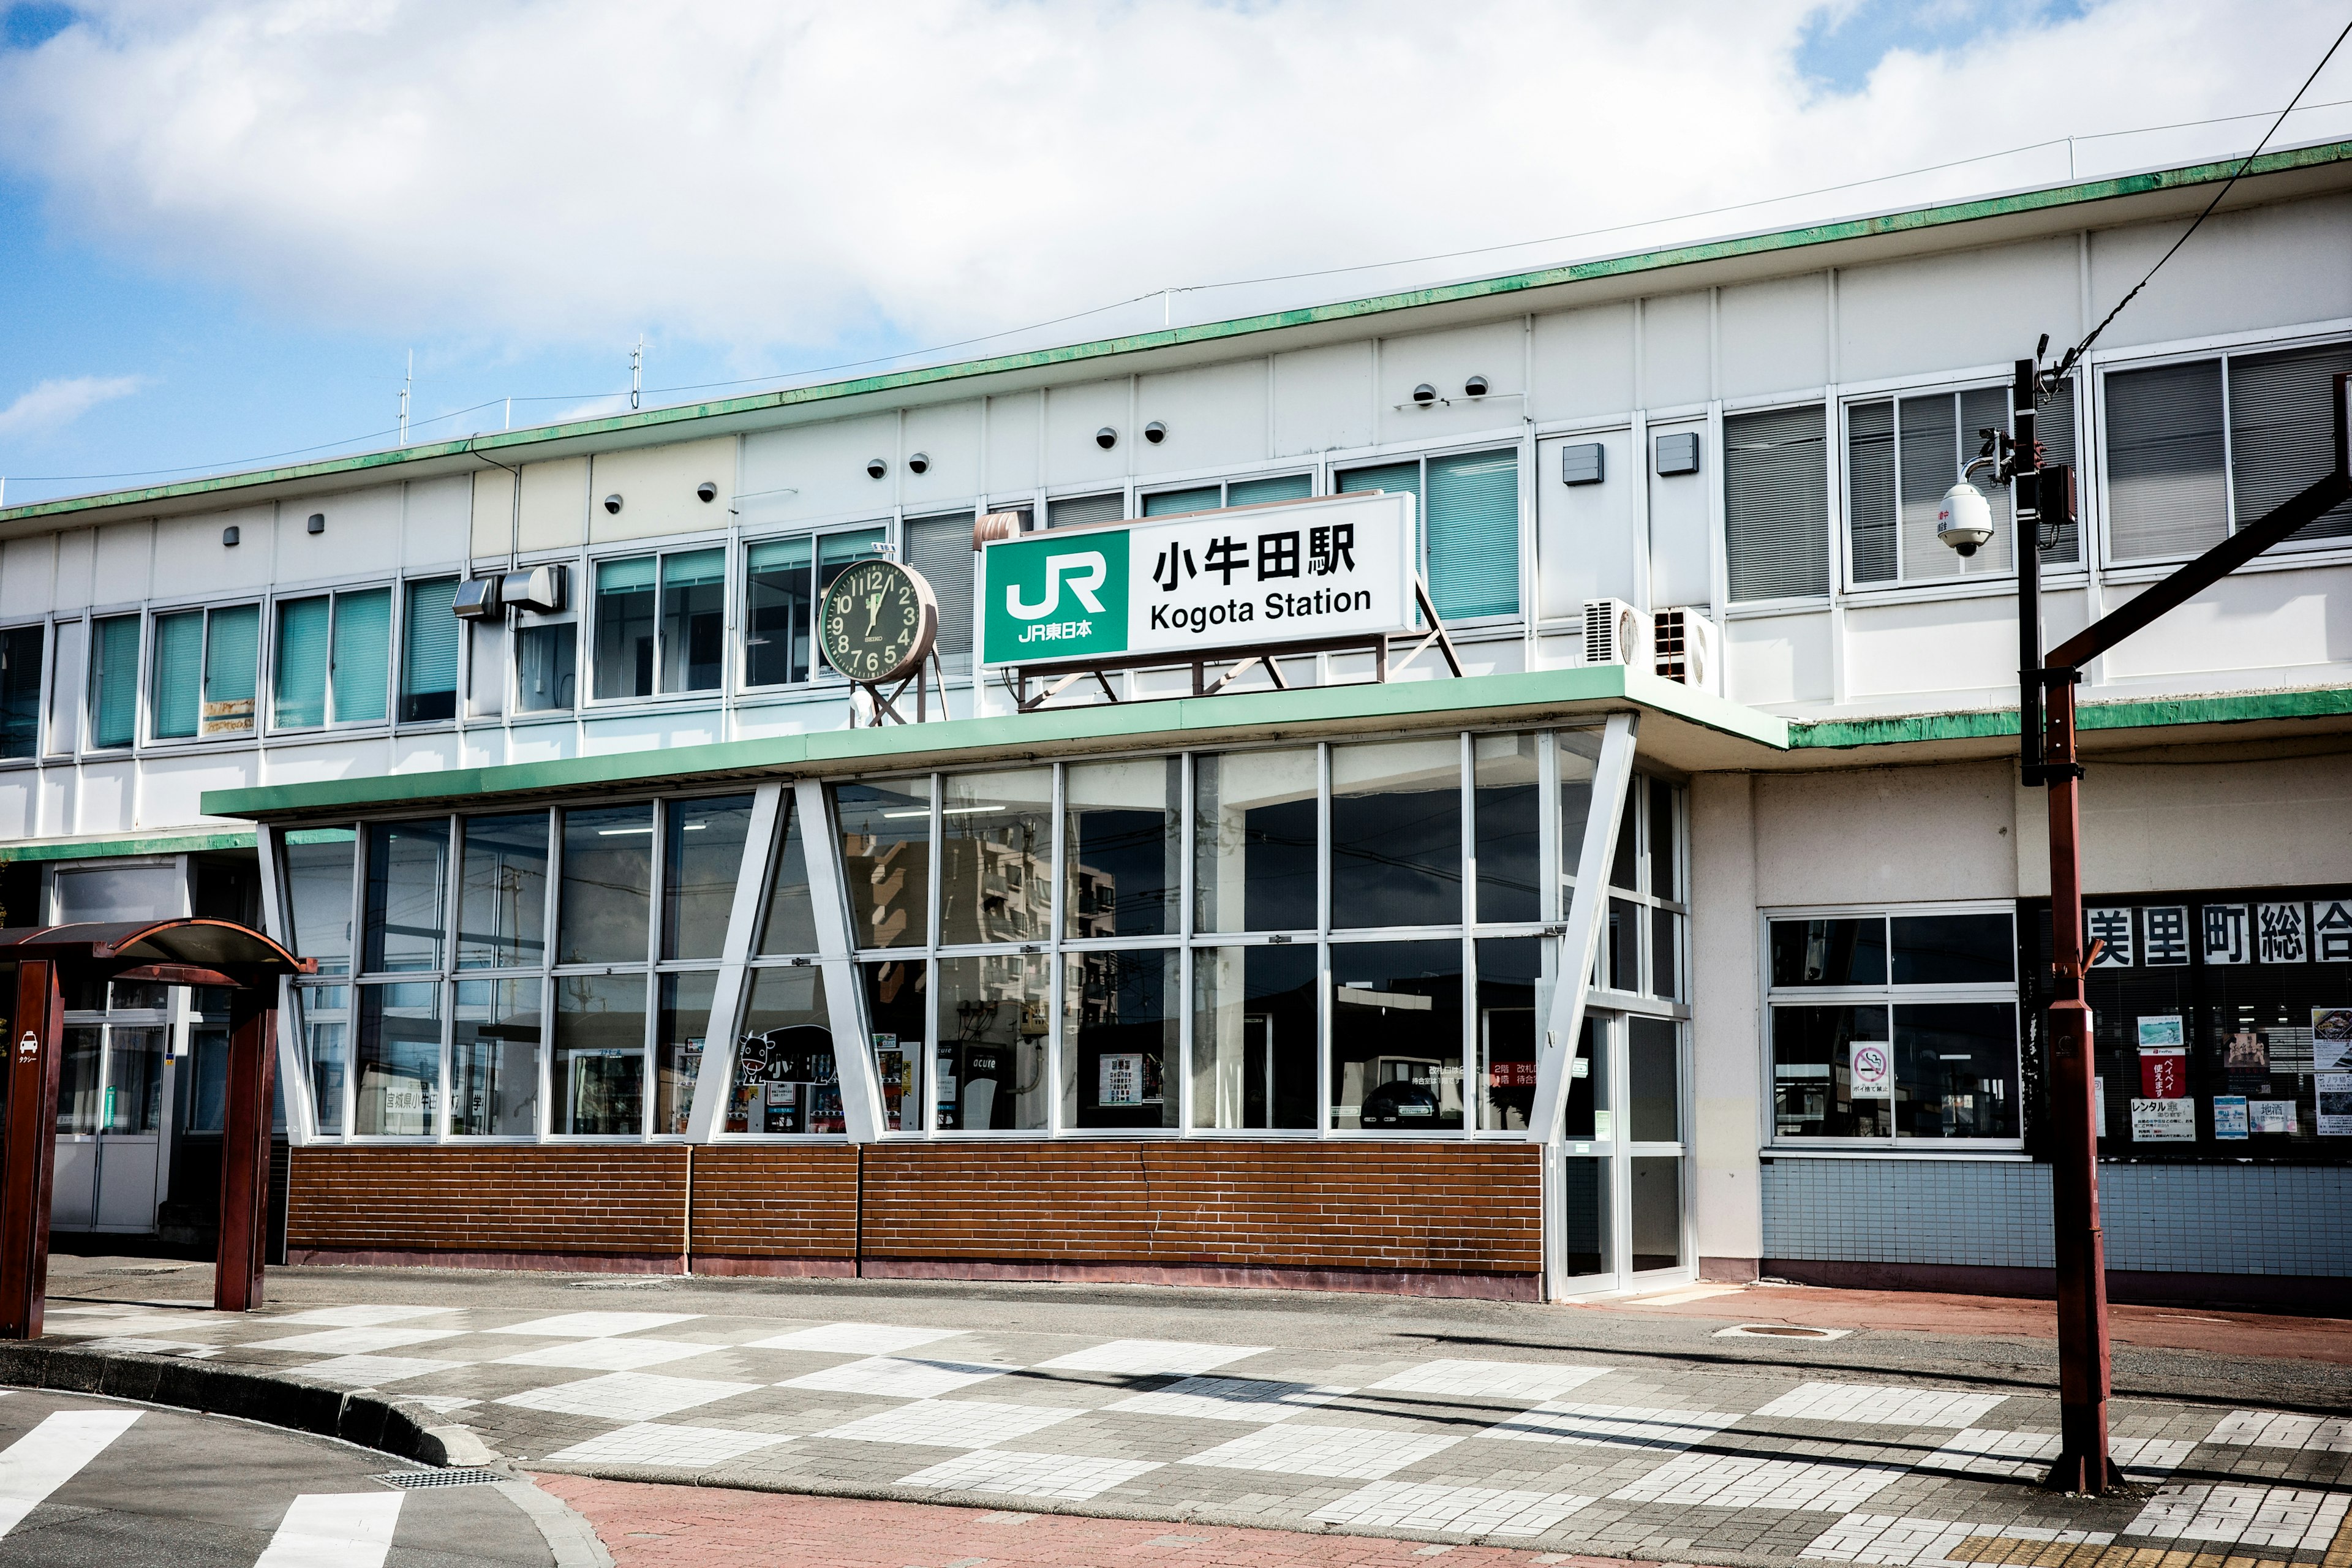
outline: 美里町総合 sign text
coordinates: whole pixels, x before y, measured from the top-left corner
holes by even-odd
[[[1026,535],[988,543],[982,562],[982,662],[991,667],[1123,659],[1162,653],[1193,658],[1210,649],[1379,637],[1414,626],[1414,513],[1411,494],[1376,492]]]

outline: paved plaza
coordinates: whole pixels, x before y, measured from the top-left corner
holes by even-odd
[[[1360,1322],[1416,1305],[1339,1301],[1323,1333],[1307,1302],[1237,1305],[1231,1321],[1281,1332],[1204,1334],[1215,1313],[1111,1305],[1091,1316],[1132,1331],[1055,1331],[1012,1298],[810,1289],[755,1295],[541,1283],[510,1303],[378,1271],[311,1289],[318,1269],[283,1303],[246,1317],[83,1289],[50,1304],[50,1341],[126,1356],[186,1358],[410,1401],[530,1471],[849,1497],[1512,1546],[1534,1552],[1736,1563],[1796,1560],[1874,1564],[2057,1563],[2116,1553],[2147,1563],[2352,1563],[2352,1421],[2340,1412],[2193,1398],[2124,1398],[2115,1407],[2116,1450],[2136,1487],[2123,1499],[2068,1499],[2038,1488],[2059,1427],[2055,1391],[2027,1375],[1904,1375],[1853,1370],[1862,1338],[1818,1342],[1819,1366],[1777,1344],[1761,1359],[1710,1324],[1685,1324],[1685,1353],[1545,1347],[1528,1339],[1529,1308],[1496,1312],[1487,1334],[1369,1334]]]

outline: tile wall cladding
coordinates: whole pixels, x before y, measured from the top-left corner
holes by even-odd
[[[1762,1171],[1764,1256],[1789,1259],[2043,1268],[2053,1267],[2049,1166],[2018,1162],[1802,1158],[1771,1156]],[[2100,1166],[2101,1214],[2110,1269],[2124,1271],[2327,1277],[2352,1277],[2352,1237],[2330,1219],[2352,1205],[2352,1170],[2336,1167],[2141,1165],[2109,1163]]]

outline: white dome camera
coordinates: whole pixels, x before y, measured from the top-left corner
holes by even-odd
[[[1990,508],[1983,493],[1965,479],[1948,489],[1940,501],[1937,516],[1937,537],[1963,558],[1969,557],[1991,539],[1994,530]]]

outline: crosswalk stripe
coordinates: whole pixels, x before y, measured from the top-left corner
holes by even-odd
[[[381,1568],[389,1552],[405,1493],[394,1491],[348,1494],[298,1495],[270,1542],[257,1562],[256,1568]]]
[[[141,1412],[104,1409],[54,1412],[0,1455],[0,1536],[5,1536],[37,1506],[77,1473],[139,1419]]]

